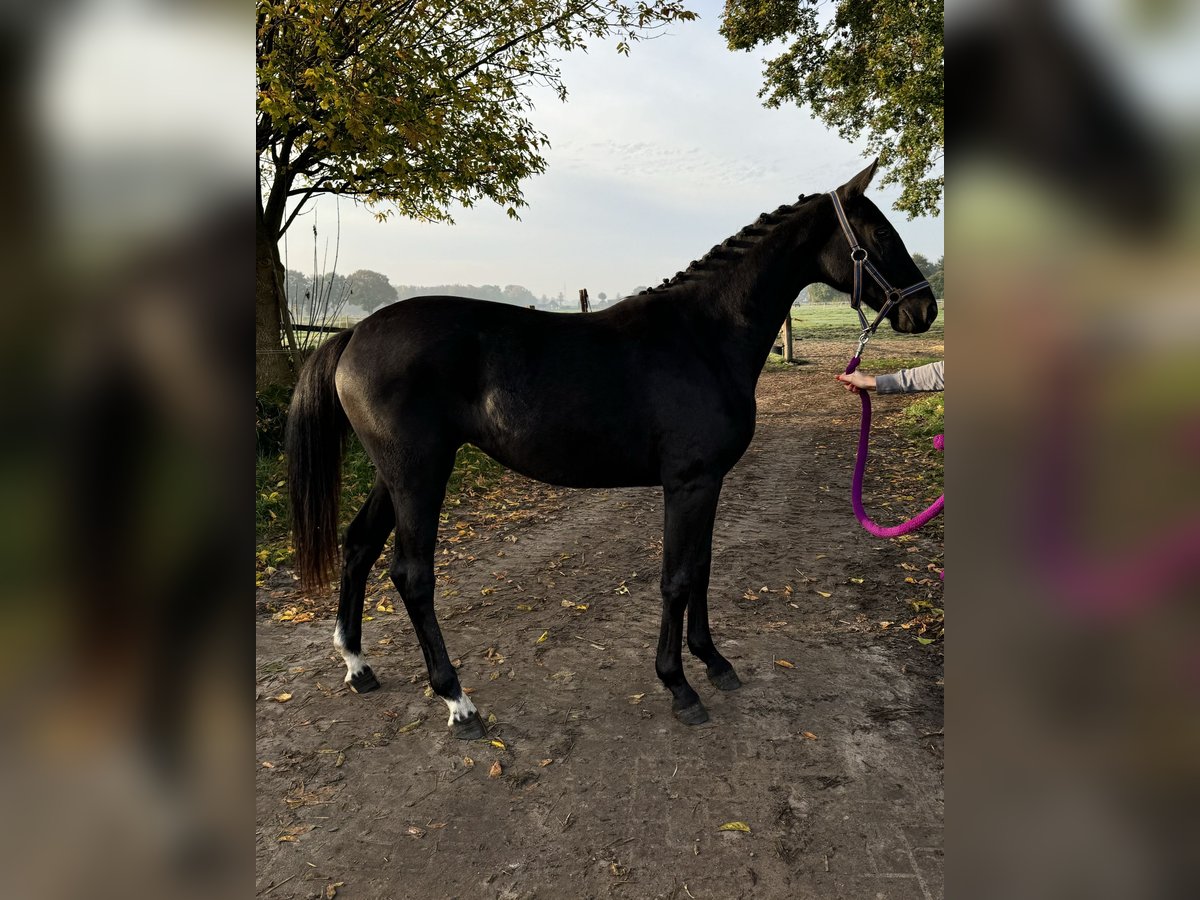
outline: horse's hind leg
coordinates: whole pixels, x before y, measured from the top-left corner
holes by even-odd
[[[448,458],[439,460],[437,464],[415,465],[411,460],[405,468],[406,479],[394,489],[393,500],[396,511],[396,545],[391,570],[391,576],[402,598],[418,639],[427,668],[431,688],[446,704],[450,712],[448,726],[456,738],[471,739],[484,737],[485,729],[473,704],[463,691],[447,652],[434,610],[435,579],[433,566],[438,518],[446,483],[454,460],[454,450],[450,450]]]
[[[368,498],[347,529],[343,543],[343,570],[339,606],[333,642],[344,658],[347,668],[345,680],[355,692],[363,693],[379,688],[379,683],[370,667],[363,662],[361,652],[361,633],[366,583],[372,566],[378,558],[395,522],[392,500],[382,480],[377,478]]]
[[[714,648],[708,632],[706,615],[696,615],[696,611],[705,613],[711,551],[712,530],[720,489],[720,482],[702,481],[669,486],[665,491],[664,553],[661,584],[663,601],[662,622],[656,660],[656,670],[660,679],[673,695],[673,710],[680,721],[690,725],[706,722],[709,716],[698,696],[685,679],[681,657],[684,611],[688,610],[688,646],[708,664],[710,677],[716,671],[732,673],[732,668]]]

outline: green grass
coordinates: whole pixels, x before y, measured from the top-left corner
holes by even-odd
[[[804,304],[792,308],[793,325],[793,333],[798,340],[806,337],[826,339],[851,337],[856,338],[861,330],[857,316],[848,304],[836,303]],[[941,337],[944,333],[945,306],[941,304],[938,317],[928,334],[932,337]],[[873,319],[873,313],[868,313],[869,319]]]
[[[905,430],[912,436],[931,438],[936,435],[944,433],[944,394],[936,393],[915,400],[904,411]]]

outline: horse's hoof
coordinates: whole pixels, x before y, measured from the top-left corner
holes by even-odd
[[[736,690],[743,685],[733,667],[717,673],[708,672],[708,677],[710,681],[714,686],[723,691],[731,691]]]
[[[486,733],[484,724],[477,711],[473,711],[467,718],[452,722],[450,727],[453,737],[462,740],[473,740],[483,738]]]
[[[380,688],[380,683],[374,675],[372,670],[369,666],[365,666],[360,672],[352,675],[348,683],[352,691],[359,694],[367,693]]]
[[[681,709],[674,710],[674,714],[678,720],[685,724],[690,726],[702,724],[708,721],[709,717],[706,709],[702,703],[698,701],[691,706]]]

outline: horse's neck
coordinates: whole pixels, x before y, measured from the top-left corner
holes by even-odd
[[[783,225],[757,250],[734,262],[724,272],[715,272],[710,290],[714,291],[710,307],[721,350],[735,366],[748,372],[755,381],[792,303],[803,288],[822,277],[817,258],[820,245],[823,241],[822,229],[810,220],[798,219]],[[801,212],[797,216],[810,216],[810,212]]]

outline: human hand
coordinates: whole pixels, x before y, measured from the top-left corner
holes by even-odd
[[[860,390],[874,390],[876,387],[876,380],[875,376],[862,373],[857,371],[850,374],[840,374],[836,376],[836,379],[844,384],[847,390],[858,394]]]

